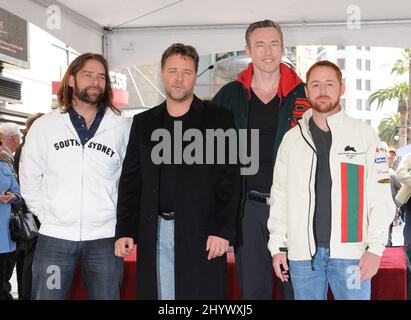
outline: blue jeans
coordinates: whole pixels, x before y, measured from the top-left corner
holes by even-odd
[[[112,300],[120,298],[120,287],[123,276],[123,260],[114,255],[114,238],[110,238],[87,241],[71,241],[51,237],[39,234],[32,269],[33,274],[32,291],[32,299],[37,300],[61,300],[65,299],[73,278],[78,262],[81,262],[82,272],[82,278],[90,299],[95,300]]]
[[[359,283],[359,270],[358,266],[359,260],[355,259],[330,259],[330,253],[328,248],[323,248],[319,247],[313,261],[308,260],[300,261],[289,261],[290,274],[296,300],[327,300],[328,285],[330,285],[331,289],[336,300],[369,300],[371,293],[371,279]]]
[[[174,220],[165,220],[159,216],[158,219],[157,262],[157,278],[158,300],[175,300],[175,279],[174,256]]]

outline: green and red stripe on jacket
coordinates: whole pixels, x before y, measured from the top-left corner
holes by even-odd
[[[341,208],[341,242],[345,243],[350,242],[361,242],[363,239],[363,220],[364,198],[364,166],[350,163],[341,163],[341,193],[342,197]]]

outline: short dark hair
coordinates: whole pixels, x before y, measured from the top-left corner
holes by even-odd
[[[245,39],[248,46],[251,44],[249,42],[251,33],[255,30],[259,28],[267,28],[271,27],[277,30],[280,35],[281,45],[282,46],[284,46],[283,37],[283,33],[280,26],[278,24],[271,20],[266,19],[266,20],[259,21],[251,23],[246,30]]]
[[[180,55],[184,57],[187,57],[193,60],[195,65],[195,71],[197,72],[198,70],[199,58],[198,54],[196,50],[193,46],[187,45],[185,45],[181,43],[174,43],[163,52],[161,60],[161,69],[163,69],[168,58],[173,55]]]
[[[309,78],[313,70],[319,67],[327,67],[331,68],[336,72],[338,81],[340,82],[340,86],[341,85],[343,84],[342,77],[342,73],[339,67],[335,64],[327,60],[321,60],[323,61],[319,61],[313,64],[307,72],[306,75],[306,82],[308,85]]]

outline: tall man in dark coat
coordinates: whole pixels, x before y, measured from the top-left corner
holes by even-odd
[[[271,20],[264,20],[251,23],[246,31],[245,37],[246,43],[245,51],[252,61],[247,68],[240,73],[235,81],[229,83],[222,87],[213,99],[213,103],[233,112],[236,126],[239,130],[244,129],[259,129],[259,142],[258,171],[254,174],[247,174],[242,177],[242,190],[241,211],[238,228],[235,261],[240,287],[244,299],[251,300],[271,300],[273,296],[273,281],[272,258],[267,246],[269,235],[267,224],[269,213],[269,200],[274,167],[277,155],[277,151],[284,135],[290,128],[295,126],[302,115],[310,106],[305,96],[304,85],[294,70],[281,61],[285,49],[281,27]],[[292,286],[288,283],[281,283],[281,299],[293,299]]]
[[[161,62],[161,77],[166,93],[166,102],[134,117],[119,187],[115,253],[122,257],[130,254],[134,243],[137,243],[137,295],[139,299],[224,299],[226,292],[226,251],[236,237],[236,222],[240,196],[240,170],[237,164],[229,164],[227,153],[229,139],[223,138],[225,162],[215,162],[221,149],[217,147],[216,153],[206,148],[206,129],[234,130],[234,122],[231,112],[203,102],[193,94],[199,58],[194,47],[174,43],[163,54]],[[193,142],[202,142],[200,148],[189,149]],[[233,150],[234,155],[236,159],[237,151]]]

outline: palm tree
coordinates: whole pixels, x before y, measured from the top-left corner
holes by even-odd
[[[407,49],[404,49],[402,53],[403,57],[402,59],[398,59],[394,65],[393,70],[392,68],[392,73],[397,73],[395,74],[401,75],[407,72],[408,72],[408,84],[410,84],[411,84],[411,48]],[[411,136],[410,132],[411,128],[411,87],[410,85],[408,86],[407,113],[407,144],[411,144]]]
[[[404,49],[402,53],[403,58],[396,61],[391,71],[393,73],[401,75],[408,71],[409,75],[409,81],[400,83],[388,88],[378,90],[369,96],[369,103],[377,102],[377,109],[381,108],[385,101],[398,100],[398,107],[397,111],[400,115],[399,134],[399,145],[400,147],[411,143],[411,134],[409,131],[411,127],[411,86],[408,85],[411,83],[411,49]]]
[[[370,105],[375,102],[377,103],[377,109],[381,108],[385,101],[398,100],[398,107],[397,111],[399,115],[399,147],[403,146],[407,144],[407,101],[409,88],[407,82],[403,82],[395,85],[391,87],[384,89],[380,89],[370,95],[369,100]]]
[[[397,132],[400,122],[400,113],[396,112],[394,115],[385,117],[386,118],[382,119],[378,127],[379,136],[381,140],[386,142],[388,146],[392,147],[396,149],[398,148],[398,139]]]

